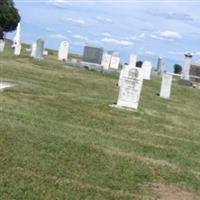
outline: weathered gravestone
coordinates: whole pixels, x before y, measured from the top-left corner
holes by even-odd
[[[151,78],[152,65],[151,62],[145,61],[142,65],[142,67],[144,71],[144,77],[142,77],[146,80],[150,80]]]
[[[20,55],[21,51],[21,44],[16,44],[18,45],[15,45],[14,51],[14,55],[18,55],[16,56]]]
[[[188,81],[190,80],[190,68],[192,60],[192,54],[190,53],[185,53],[185,62],[183,70],[182,79]]]
[[[86,46],[84,47],[83,62],[85,62],[97,64],[101,64],[103,53],[103,48],[101,48],[90,46]]]
[[[0,40],[0,52],[3,52],[4,50],[5,45],[5,41],[4,40]]]
[[[109,70],[111,61],[112,55],[107,53],[104,53],[102,57],[102,60],[101,65],[102,65],[104,70]]]
[[[42,60],[43,58],[44,44],[44,40],[42,39],[38,39],[36,42],[36,46],[34,58],[38,60]]]
[[[36,51],[36,43],[33,43],[31,47],[31,57],[35,57]]]
[[[13,40],[13,45],[12,46],[14,49],[14,55],[20,55],[21,51],[21,25],[22,24],[18,23],[16,31],[16,34]]]
[[[130,57],[129,62],[129,66],[132,67],[136,67],[137,57],[135,54],[131,54]]]
[[[62,41],[59,48],[58,55],[58,60],[62,60],[67,61],[68,59],[69,47],[69,43],[66,41]]]
[[[111,55],[110,68],[113,69],[118,69],[119,67],[120,61],[120,57],[118,56],[113,55],[112,57]]]
[[[161,88],[160,92],[160,96],[161,98],[170,99],[171,93],[172,80],[173,78],[172,74],[164,73],[163,72],[162,79]]]
[[[119,85],[120,86],[118,99],[117,104],[117,106],[113,106],[119,108],[124,108],[130,110],[136,110],[138,109],[141,92],[143,83],[143,69],[141,68],[127,66],[121,71]]]

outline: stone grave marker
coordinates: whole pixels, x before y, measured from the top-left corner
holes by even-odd
[[[137,57],[135,54],[131,54],[130,57],[129,62],[129,66],[132,67],[136,67]]]
[[[33,43],[31,47],[31,57],[35,57],[36,49],[36,43]]]
[[[111,56],[110,67],[112,69],[118,69],[119,67],[120,61],[120,57],[116,56]]]
[[[104,70],[109,70],[111,61],[112,55],[107,53],[104,53],[102,59],[101,65],[102,65]]]
[[[43,39],[39,39],[36,41],[36,45],[35,54],[33,57],[38,60],[42,60],[43,58],[44,44],[44,40]]]
[[[173,76],[172,74],[164,73],[163,72],[162,79],[161,88],[160,92],[160,96],[161,98],[170,99],[171,93],[171,89]]]
[[[128,66],[123,69],[120,75],[120,79],[119,84],[120,85],[119,94],[118,98],[117,105],[112,107],[122,108],[130,110],[135,111],[138,109],[141,92],[143,84],[143,69],[141,68],[134,67]]]
[[[0,52],[3,52],[4,50],[5,45],[5,41],[4,40],[0,40]]]
[[[16,56],[20,55],[21,51],[21,44],[17,44],[19,45],[15,45],[14,51],[14,55],[18,55]]]
[[[151,62],[145,61],[142,66],[142,67],[144,71],[144,79],[146,80],[150,80],[151,78],[152,65]]]
[[[59,50],[58,53],[58,60],[62,60],[67,61],[68,59],[69,47],[69,43],[66,41],[62,41],[60,44]]]
[[[94,63],[94,64],[98,64],[102,65],[101,64],[103,53],[103,48],[90,46],[85,46],[84,49],[83,58],[83,62]]]

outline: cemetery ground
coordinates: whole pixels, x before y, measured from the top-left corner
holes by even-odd
[[[64,66],[57,58],[53,52],[41,62],[33,61],[25,51],[18,57],[13,56],[11,51],[7,49],[4,53],[0,55],[0,72],[1,80],[16,84],[16,86],[0,92],[0,199],[13,200],[25,200],[34,199],[48,200],[57,199],[82,200],[123,199],[121,200],[138,199],[183,200],[200,199],[200,90],[178,85],[174,79],[171,101],[161,99],[158,95],[161,80],[157,78],[150,81],[145,81],[141,97],[139,112],[124,111],[109,107],[109,104],[116,102],[118,94],[117,77],[111,75]]]

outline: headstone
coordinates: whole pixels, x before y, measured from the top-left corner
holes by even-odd
[[[5,45],[5,41],[4,40],[0,40],[0,52],[3,52],[4,50]]]
[[[34,58],[38,60],[44,59],[43,58],[44,44],[44,40],[42,39],[38,39],[36,42],[36,47],[35,54]]]
[[[97,64],[101,64],[103,53],[103,48],[101,48],[90,46],[86,46],[84,47],[83,62],[85,62]]]
[[[58,60],[62,60],[67,61],[68,59],[69,47],[69,43],[66,41],[62,41],[59,48],[58,55]]]
[[[130,56],[129,65],[131,67],[136,67],[137,57],[135,54],[131,54]]]
[[[15,45],[14,51],[14,55],[18,55],[16,56],[20,55],[21,51],[21,44],[17,44],[19,45]]]
[[[152,65],[151,62],[145,61],[142,66],[142,67],[144,71],[144,79],[146,80],[150,80],[151,78]]]
[[[48,51],[46,50],[44,50],[43,53],[44,56],[47,56],[48,55]]]
[[[162,76],[162,80],[160,93],[160,97],[162,98],[169,99],[171,94],[172,76],[173,78],[172,74],[163,73]]]
[[[36,51],[36,43],[33,43],[31,49],[31,57],[35,57]]]
[[[192,60],[192,54],[190,53],[185,53],[185,62],[183,70],[182,79],[186,80],[187,81],[191,80],[190,79],[190,68]]]
[[[157,63],[157,67],[156,72],[157,70],[158,75],[161,75],[164,70],[163,68],[162,57],[159,57]]]
[[[121,74],[120,75],[120,86],[119,95],[117,103],[117,107],[122,107],[130,109],[137,110],[138,109],[141,92],[143,83],[143,70],[144,69],[135,67],[127,66],[129,67],[124,68]]]
[[[21,25],[19,22],[16,29],[16,34],[13,40],[12,48],[14,48],[19,45],[21,45]]]
[[[109,70],[111,61],[112,55],[108,54],[109,53],[104,53],[102,59],[101,65],[102,65],[104,70]]]
[[[197,83],[200,83],[200,63],[192,63],[190,67],[190,81]]]
[[[119,67],[120,61],[120,57],[116,56],[112,56],[111,59],[110,64],[110,68],[113,69],[118,69]]]

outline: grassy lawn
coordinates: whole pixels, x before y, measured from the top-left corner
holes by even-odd
[[[129,199],[165,199],[161,196],[168,191],[168,195],[178,192],[190,199],[200,199],[200,90],[178,85],[175,79],[173,83],[172,98],[169,102],[156,96],[160,88],[160,80],[145,81],[142,93],[139,112],[133,112],[118,110],[108,106],[117,100],[118,93],[117,80],[115,76],[65,66],[56,59],[56,55],[52,53],[41,62],[33,61],[25,51],[18,57],[13,56],[11,51],[7,49],[0,57],[0,76],[1,80],[15,83],[17,86],[0,92],[0,199],[4,200],[58,200],[62,199],[77,200]]]

